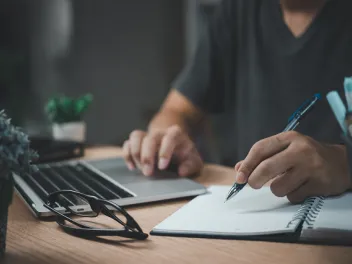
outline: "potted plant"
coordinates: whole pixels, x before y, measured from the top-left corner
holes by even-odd
[[[52,130],[54,139],[61,140],[69,140],[79,142],[84,142],[86,135],[86,124],[83,120],[83,116],[86,111],[93,100],[93,96],[91,94],[87,94],[78,98],[73,98],[65,96],[60,96],[51,98],[48,102],[45,108],[45,111],[49,119],[52,124]]]
[[[35,165],[31,165],[31,161],[38,157],[36,153],[30,149],[30,143],[27,135],[21,131],[21,129],[12,125],[10,119],[8,119],[4,111],[0,111],[0,256],[4,256],[6,245],[7,224],[8,216],[8,208],[11,203],[13,194],[13,173],[18,175],[24,177],[29,173],[32,173],[36,169]]]

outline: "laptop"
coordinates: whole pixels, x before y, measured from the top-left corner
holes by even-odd
[[[138,171],[129,171],[123,159],[116,157],[116,158],[89,160],[72,160],[57,162],[38,164],[39,171],[30,175],[29,174],[22,176],[14,175],[15,190],[24,201],[34,215],[39,218],[49,217],[53,215],[50,211],[43,206],[49,193],[60,190],[67,189],[78,191],[112,201],[122,206],[126,206],[196,196],[205,193],[207,190],[204,186],[188,178],[182,178],[177,175],[176,170],[156,171],[152,177],[147,177]],[[73,201],[72,209],[82,212],[89,212],[91,207],[78,201]],[[55,209],[63,213],[69,213],[58,204]]]

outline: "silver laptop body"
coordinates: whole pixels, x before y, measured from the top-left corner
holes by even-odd
[[[78,191],[112,201],[122,206],[134,205],[200,195],[206,192],[206,188],[190,179],[179,177],[176,172],[170,171],[156,171],[152,177],[147,177],[138,171],[129,171],[126,166],[123,159],[119,158],[112,158],[108,159],[103,159],[87,161],[82,160],[51,163],[38,165],[40,171],[32,175],[22,176],[14,175],[15,188],[20,197],[23,199],[33,213],[38,217],[48,217],[54,214],[43,206],[49,193],[62,189],[69,189]],[[73,209],[81,212],[90,211],[89,206],[76,204]],[[63,213],[67,213],[63,207],[54,208]]]

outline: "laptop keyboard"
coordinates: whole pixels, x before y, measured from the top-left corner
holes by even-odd
[[[93,195],[99,198],[108,200],[125,198],[129,197],[133,197],[133,195],[125,190],[114,184],[102,177],[94,171],[80,163],[75,164],[59,163],[38,165],[39,171],[31,175],[27,174],[27,176],[22,178],[44,202],[46,201],[48,194],[55,191],[64,190],[73,190],[90,195]]]

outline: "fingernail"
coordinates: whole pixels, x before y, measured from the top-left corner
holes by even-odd
[[[236,178],[236,182],[241,184],[246,182],[246,177],[244,173],[242,172],[238,172]]]
[[[149,164],[145,164],[143,167],[143,172],[146,176],[150,176],[152,173],[152,166]]]
[[[160,158],[158,164],[159,169],[161,170],[166,169],[166,168],[168,164],[168,159],[164,158]]]

